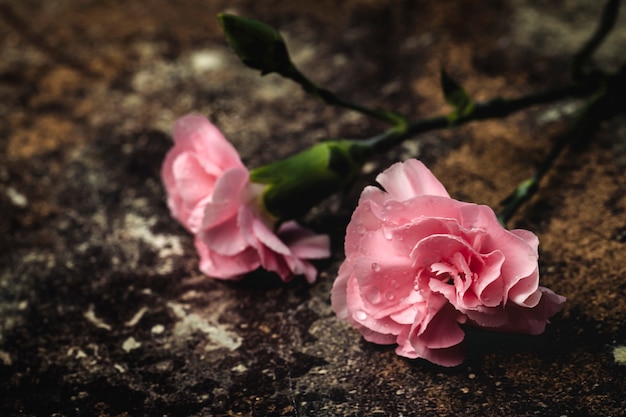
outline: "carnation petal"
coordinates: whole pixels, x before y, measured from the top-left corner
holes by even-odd
[[[237,215],[238,209],[242,205],[241,194],[245,186],[248,182],[248,171],[244,168],[231,168],[223,173],[223,175],[217,180],[211,201],[206,205],[203,222],[203,227],[209,228]]]
[[[248,243],[240,233],[236,217],[232,217],[219,224],[208,229],[204,229],[199,232],[198,236],[206,246],[216,253],[226,256],[231,256],[240,253],[249,247]]]
[[[195,246],[200,258],[199,267],[202,272],[210,277],[222,279],[236,280],[241,279],[243,275],[257,269],[260,265],[258,256],[254,250],[249,249],[235,256],[227,256],[221,255],[213,251],[200,239],[196,237],[195,242]]]
[[[450,197],[445,188],[426,166],[422,162],[412,159],[401,163],[396,163],[377,176],[376,180],[387,192],[391,198],[400,201],[404,201],[420,195],[432,195],[446,197]]]
[[[173,129],[173,136],[177,146],[189,149],[193,149],[200,155],[204,156],[203,161],[214,163],[223,170],[235,166],[243,166],[236,150],[224,137],[220,131],[205,117],[197,114],[191,114],[182,117],[175,122]]]
[[[458,323],[460,314],[449,304],[443,304],[439,309],[433,308],[429,308],[428,315],[422,322],[419,327],[419,331],[416,335],[418,339],[413,343],[431,349],[449,348],[462,342],[465,335]],[[419,351],[416,346],[416,350]]]
[[[300,226],[294,221],[284,222],[278,230],[277,234],[280,238],[289,248],[291,253],[297,258],[310,259],[322,259],[330,256],[330,237],[327,235],[321,235],[315,234],[311,231]]]
[[[289,249],[267,226],[264,222],[257,218],[254,218],[252,222],[252,229],[255,235],[263,244],[269,248],[274,252],[283,255],[291,255],[291,251]]]
[[[208,175],[198,162],[196,156],[189,153],[183,153],[174,159],[172,166],[172,173],[181,196],[187,205],[193,205],[213,192],[216,180],[214,176]]]

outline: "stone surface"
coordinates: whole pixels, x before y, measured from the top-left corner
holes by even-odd
[[[604,123],[584,151],[566,153],[545,181],[539,194],[512,220],[514,225],[534,230],[540,237],[542,283],[569,298],[565,308],[539,337],[468,333],[469,359],[461,366],[449,369],[396,357],[392,347],[370,345],[331,312],[329,292],[342,255],[343,231],[361,188],[380,170],[399,158],[421,157],[456,198],[495,205],[530,174],[579,103],[572,100],[529,109],[511,117],[418,136],[370,164],[359,185],[315,209],[307,218],[310,226],[333,235],[333,259],[319,263],[320,279],[311,287],[301,279],[284,286],[267,276],[253,276],[239,284],[211,280],[199,274],[191,237],[169,217],[159,177],[160,164],[171,143],[169,130],[174,119],[190,111],[208,115],[235,145],[251,168],[307,147],[322,137],[368,137],[383,127],[358,115],[321,105],[291,83],[274,76],[261,77],[241,65],[227,48],[215,19],[216,12],[228,11],[262,19],[280,28],[298,65],[316,81],[356,101],[400,111],[419,119],[447,111],[438,86],[438,71],[443,66],[477,98],[514,97],[564,82],[568,58],[592,31],[602,5],[582,0],[469,2],[363,0],[274,2],[204,0],[133,2],[84,0],[0,1],[0,412],[4,416],[184,416],[531,416],[616,416],[624,414],[626,326],[626,119],[623,114]],[[602,64],[613,68],[622,63],[626,26],[623,15],[617,30],[598,54]]]

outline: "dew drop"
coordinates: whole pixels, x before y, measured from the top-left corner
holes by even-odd
[[[353,315],[356,320],[362,321],[367,319],[367,313],[362,310],[357,310]]]
[[[391,230],[386,228],[383,228],[383,235],[387,240],[391,240],[393,236]]]
[[[371,269],[375,272],[379,272],[381,269],[380,265],[377,263],[372,263],[371,265]]]
[[[390,283],[393,288],[399,288],[399,284],[397,280],[394,279],[390,281],[392,282]]]
[[[390,301],[393,301],[395,299],[395,295],[390,291],[387,291],[385,294],[386,299]]]

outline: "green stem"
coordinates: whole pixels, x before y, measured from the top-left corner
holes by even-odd
[[[540,182],[563,151],[569,146],[576,142],[577,139],[584,135],[588,134],[595,128],[601,117],[602,109],[606,103],[606,88],[601,88],[585,102],[584,106],[570,125],[567,131],[558,137],[550,152],[538,167],[534,175],[530,178],[524,181],[508,196],[501,202],[504,206],[497,216],[501,224],[505,225],[522,205],[532,197],[537,191]]]
[[[332,92],[324,88],[319,86],[305,76],[292,64],[289,69],[281,73],[284,77],[288,78],[297,83],[308,93],[328,104],[352,110],[357,112],[383,121],[396,126],[406,124],[406,118],[401,114],[380,109],[372,109],[343,99]]]
[[[577,53],[573,57],[571,65],[571,76],[573,80],[578,81],[582,80],[589,75],[585,73],[585,66],[589,61],[595,51],[601,44],[614,27],[619,13],[620,0],[608,0],[604,7],[600,21],[596,29],[592,35]]]
[[[536,105],[562,100],[567,98],[584,97],[597,88],[596,83],[590,83],[585,85],[570,84],[560,88],[533,94],[514,99],[503,99],[499,98],[477,104],[472,112],[455,120],[453,126],[459,126],[474,121],[504,117],[521,110]],[[434,130],[450,127],[450,121],[447,115],[442,115],[431,118],[414,121],[402,126],[396,126],[363,142],[371,149],[371,154],[378,154],[389,150],[402,142],[409,137]]]

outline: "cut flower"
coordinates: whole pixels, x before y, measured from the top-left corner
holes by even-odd
[[[538,258],[538,238],[527,230],[507,230],[500,225],[493,210],[486,206],[452,200],[443,186],[423,164],[415,159],[402,163],[396,163],[376,178],[383,189],[371,186],[365,188],[346,231],[345,250],[346,256],[333,286],[331,298],[334,311],[362,333],[366,340],[381,344],[397,344],[396,354],[411,358],[423,358],[440,365],[453,366],[460,364],[464,358],[462,324],[495,331],[534,334],[542,333],[549,318],[561,309],[565,298],[539,285]]]
[[[235,149],[205,117],[198,115],[188,115],[178,120],[174,125],[173,134],[175,145],[167,154],[162,167],[162,178],[167,194],[167,203],[173,217],[195,236],[195,245],[200,257],[200,270],[210,277],[225,279],[239,279],[246,273],[262,268],[275,273],[286,281],[298,275],[304,275],[308,282],[315,282],[316,268],[307,260],[329,257],[330,245],[328,236],[315,234],[292,221],[281,223],[265,210],[262,198],[266,185],[250,182],[250,175]]]

